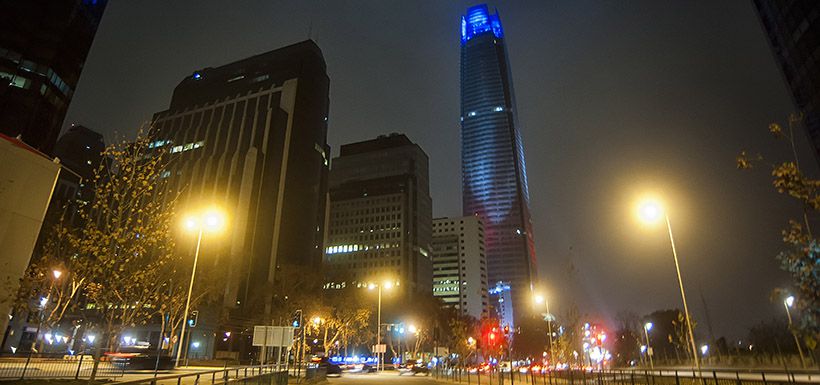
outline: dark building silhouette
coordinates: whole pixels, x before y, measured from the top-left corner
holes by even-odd
[[[432,295],[432,202],[429,193],[428,158],[420,147],[402,134],[392,134],[374,139],[341,146],[340,155],[334,159],[330,179],[330,202],[328,234],[325,251],[325,262],[330,272],[343,271],[351,281],[344,284],[364,285],[389,279],[399,282],[398,290],[410,299],[417,294]]]
[[[102,161],[102,154],[105,148],[105,144],[102,134],[81,125],[72,124],[66,132],[58,139],[54,149],[54,155],[64,167],[59,177],[49,206],[47,220],[51,222],[58,221],[61,216],[74,225],[79,225],[77,215],[77,205],[90,203],[93,199],[93,182],[95,173]],[[40,237],[48,236],[48,233],[41,232]]]
[[[484,223],[487,261],[489,273],[488,282],[509,282],[514,307],[528,303],[536,273],[535,254],[529,208],[529,201],[523,145],[518,124],[512,80],[503,29],[497,12],[491,15],[486,5],[470,7],[461,20],[461,123],[463,190],[463,215],[480,215]]]
[[[790,91],[798,111],[802,112],[806,130],[816,155],[816,160],[820,161],[820,2],[813,0],[753,0],[763,28],[767,35],[770,46]]]
[[[90,49],[106,4],[108,0],[1,0],[0,5],[0,132],[13,137],[20,136],[24,142],[49,155],[53,155],[54,146],[60,132],[66,112],[79,80],[83,66]]]
[[[155,140],[149,147],[168,149],[171,164],[161,177],[170,178],[169,186],[180,191],[178,209],[181,213],[208,204],[220,205],[229,215],[228,232],[203,240],[203,268],[217,268],[222,278],[209,284],[217,286],[222,299],[220,309],[224,310],[221,326],[198,325],[192,337],[210,327],[219,335],[226,331],[240,332],[255,324],[270,324],[272,317],[278,268],[282,265],[294,265],[306,269],[319,268],[322,259],[329,151],[326,141],[329,98],[329,81],[321,49],[309,40],[218,67],[201,69],[184,78],[176,88],[168,110],[156,113],[153,120]],[[219,318],[200,308],[199,321]]]
[[[57,141],[54,150],[54,155],[59,158],[61,163],[78,174],[85,180],[89,180],[93,179],[94,173],[101,161],[102,157],[102,153],[105,149],[105,144],[103,135],[82,125],[72,124],[65,133],[63,133]]]

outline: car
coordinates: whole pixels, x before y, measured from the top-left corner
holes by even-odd
[[[326,376],[341,376],[342,372],[341,366],[333,363],[329,361],[327,357],[321,357],[318,361],[317,365],[319,369],[324,369]]]
[[[113,366],[123,370],[169,370],[174,369],[174,361],[171,356],[163,355],[159,355],[155,352],[150,352],[147,350],[142,349],[140,350],[124,350],[120,352],[109,352],[105,353],[106,358],[110,361]]]
[[[410,375],[414,375],[421,374],[429,376],[430,372],[428,367],[422,363],[418,362],[414,360],[408,360],[406,364],[399,366],[399,375],[409,374]]]
[[[349,365],[349,371],[352,373],[375,373],[377,370],[375,366],[368,364],[356,364],[352,365]]]

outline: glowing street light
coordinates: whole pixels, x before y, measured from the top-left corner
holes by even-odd
[[[52,269],[52,274],[55,280],[60,278],[63,273],[62,271],[55,269],[53,271]]]
[[[790,308],[793,307],[796,298],[792,295],[790,295],[784,299],[784,306],[786,310],[788,321],[788,326],[793,337],[799,353],[801,364],[804,369],[806,368],[806,364],[801,345],[792,325],[792,318],[790,312]]]
[[[698,371],[702,371],[697,353],[697,349],[695,341],[683,284],[675,244],[671,227],[671,222],[668,213],[665,213],[662,206],[658,200],[649,198],[640,202],[638,206],[638,215],[641,220],[648,224],[658,223],[661,219],[665,219],[669,236],[674,261],[685,314],[685,318],[689,336],[693,358]]]
[[[550,355],[549,359],[554,361],[552,333],[551,324],[552,317],[549,308],[549,302],[546,297],[540,294],[535,294],[534,300],[536,304],[544,303],[545,305],[546,316],[547,320],[549,345]]]
[[[317,316],[312,319],[313,324],[318,326],[319,325],[321,324],[322,320],[319,316]]]
[[[225,227],[226,219],[225,213],[216,207],[209,207],[201,211],[190,214],[184,218],[183,224],[187,232],[198,233],[196,248],[184,313],[188,317],[192,292],[201,244],[202,238],[204,232],[215,233],[222,231]],[[181,328],[179,344],[177,346],[177,351],[175,365],[178,368],[184,341],[185,333],[187,322],[183,322]]]
[[[652,328],[654,323],[650,322],[646,322],[643,329],[644,329],[646,340],[646,352],[649,358],[650,366],[651,369],[654,369],[653,354],[648,333]]]

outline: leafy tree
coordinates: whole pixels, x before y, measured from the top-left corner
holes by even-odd
[[[640,359],[639,348],[644,338],[641,327],[638,315],[631,311],[621,311],[615,316],[618,323],[618,328],[615,333],[615,339],[613,345],[612,353],[615,361],[618,365],[629,365],[631,361]]]
[[[683,350],[687,353],[686,358],[691,357],[693,353],[691,347],[692,345],[689,338],[688,329],[686,323],[686,318],[684,313],[678,310],[676,318],[672,320],[673,330],[674,334],[672,340],[677,349]],[[690,317],[691,326],[693,330],[696,328],[697,322]]]
[[[358,333],[363,331],[367,328],[371,314],[371,308],[362,303],[360,293],[354,292],[361,289],[352,288],[344,291],[340,290],[325,295],[324,303],[312,317],[316,317],[307,322],[308,332],[311,336],[315,336],[322,341],[323,347],[326,354],[343,341]]]
[[[689,356],[681,356],[680,348],[682,347],[688,351],[688,344],[685,344],[688,334],[686,330],[685,322],[683,313],[678,309],[667,309],[665,310],[657,310],[643,317],[643,322],[653,322],[653,327],[650,336],[655,360],[671,360],[674,356],[678,361]],[[684,344],[680,344],[683,338]]]
[[[48,235],[37,258],[30,263],[24,276],[21,280],[16,300],[16,309],[34,313],[40,313],[41,327],[45,330],[57,328],[68,311],[76,310],[79,297],[88,277],[89,263],[87,259],[79,257],[77,246],[77,237],[72,226],[68,225],[64,219],[60,219],[51,229],[47,229]],[[40,302],[39,298],[45,298],[44,302]],[[55,277],[55,272],[60,275]]]
[[[470,362],[476,352],[475,345],[480,337],[478,333],[478,321],[474,318],[470,316],[461,316],[457,315],[449,320],[449,329],[448,338],[446,342],[447,346],[451,352],[456,354],[461,358],[459,362],[463,365]],[[472,346],[468,341],[471,337],[474,341]]]
[[[124,328],[147,323],[156,312],[156,308],[169,288],[169,283],[174,274],[173,266],[179,259],[172,234],[175,222],[174,209],[176,193],[165,188],[165,179],[161,174],[166,166],[166,152],[149,148],[150,138],[140,134],[134,142],[123,141],[105,148],[103,156],[111,160],[111,166],[98,168],[93,181],[95,198],[92,204],[83,207],[79,212],[83,223],[77,249],[80,255],[90,260],[86,293],[104,324],[110,348],[117,348],[120,334]]]
[[[751,348],[752,354],[763,354],[771,356],[778,355],[785,353],[797,353],[795,345],[790,334],[786,320],[781,318],[774,318],[767,322],[762,322],[750,328],[748,335],[748,344]]]
[[[557,333],[558,337],[554,340],[555,346],[553,350],[556,356],[552,361],[555,362],[575,362],[582,352],[582,341],[583,337],[580,313],[576,304],[572,303],[567,310],[559,319]]]
[[[791,275],[795,298],[799,328],[804,341],[809,348],[816,349],[820,336],[820,281],[820,243],[813,234],[809,214],[816,214],[820,209],[820,180],[806,176],[801,169],[796,149],[794,132],[796,127],[803,124],[803,115],[789,115],[787,131],[778,123],[769,124],[769,131],[777,139],[786,141],[791,151],[792,159],[770,164],[773,188],[779,193],[788,195],[802,204],[802,217],[799,221],[792,219],[782,233],[786,249],[776,255],[781,264],[781,268]],[[744,149],[737,158],[737,166],[741,169],[751,169],[755,163],[763,162],[762,156],[750,157]]]
[[[639,347],[641,344],[641,336],[631,329],[620,327],[615,333],[615,339],[613,346],[612,353],[616,364],[622,366],[629,366],[631,362],[640,360]]]

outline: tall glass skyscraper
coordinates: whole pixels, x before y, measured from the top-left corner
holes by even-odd
[[[529,209],[529,199],[522,139],[519,130],[511,74],[502,25],[497,12],[491,15],[486,5],[478,5],[468,9],[461,21],[461,124],[463,191],[463,215],[478,215],[484,220],[488,279],[491,286],[500,281],[509,282],[516,313],[529,308],[515,305],[528,303],[536,273],[535,253]]]

